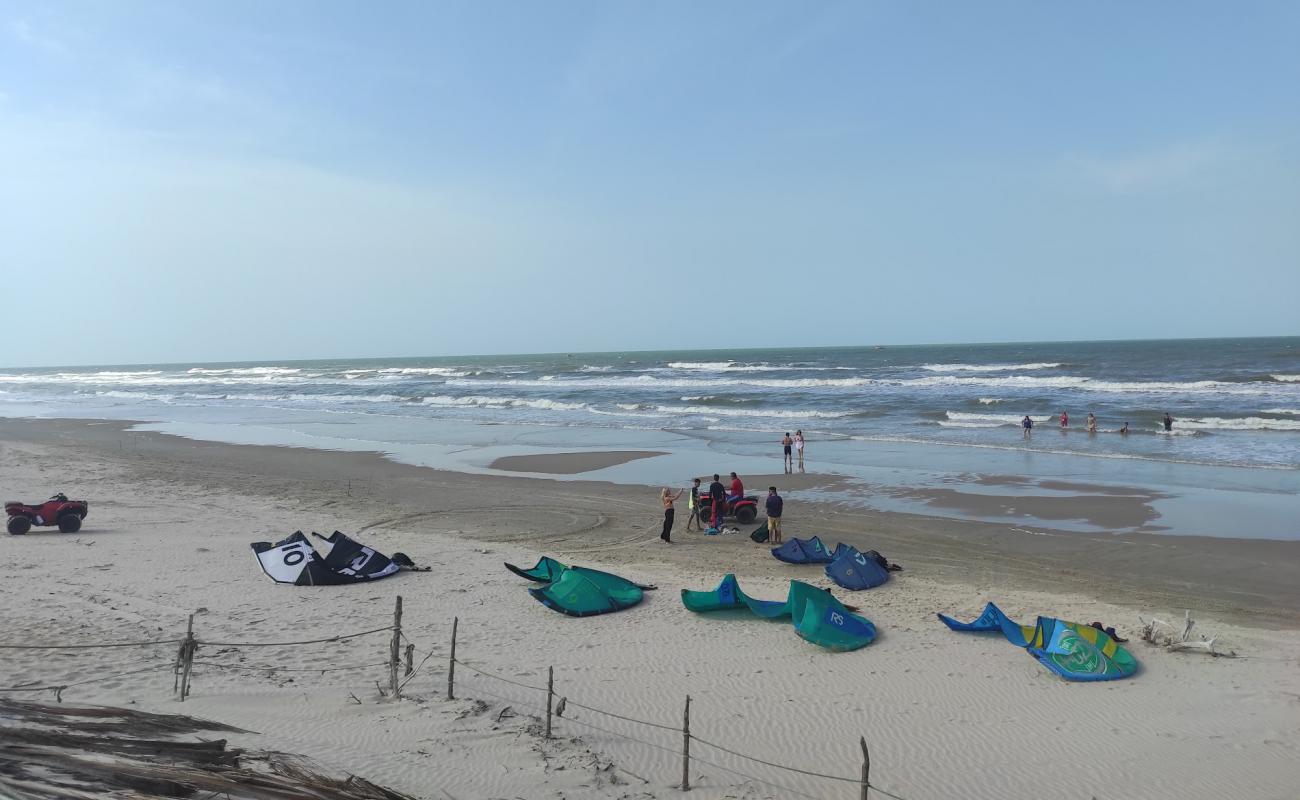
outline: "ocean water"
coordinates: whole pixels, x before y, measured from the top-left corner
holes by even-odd
[[[1083,458],[1128,459],[1297,470],[1300,466],[1300,337],[1247,339],[606,353],[19,369],[0,369],[0,414],[129,418],[157,421],[219,419],[228,424],[259,421],[269,409],[293,412],[293,419],[326,421],[339,414],[416,422],[435,420],[485,425],[657,431],[725,442],[760,434],[771,438],[800,428],[810,441],[910,442],[958,447],[1040,451]],[[1032,439],[1023,441],[1019,425],[1026,413],[1037,422]],[[1176,420],[1172,433],[1164,433],[1159,420],[1168,411]],[[402,424],[390,424],[385,438],[401,443]],[[1063,410],[1070,414],[1070,429],[1061,431],[1055,417]],[[1096,435],[1085,431],[1089,411],[1099,419]],[[1130,435],[1115,432],[1128,421]]]

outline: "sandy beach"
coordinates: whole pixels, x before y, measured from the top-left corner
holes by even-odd
[[[172,644],[131,651],[4,651],[0,683],[87,684],[65,690],[64,702],[119,705],[205,717],[257,732],[239,744],[301,753],[421,798],[678,798],[680,733],[595,714],[585,705],[673,728],[689,693],[693,734],[755,758],[836,776],[857,776],[860,735],[871,746],[873,783],[904,798],[1293,798],[1300,770],[1300,542],[1135,534],[1107,536],[848,509],[829,502],[788,501],[785,533],[877,549],[906,568],[885,586],[846,598],[877,624],[881,638],[863,650],[839,655],[811,646],[780,624],[694,616],[680,605],[680,588],[708,589],[732,571],[751,595],[778,597],[791,577],[828,586],[819,568],[783,565],[745,536],[704,537],[682,531],[682,514],[672,546],[657,543],[659,517],[654,487],[455,473],[395,463],[376,454],[217,444],[129,430],[118,422],[2,420],[0,450],[6,499],[36,500],[59,490],[92,502],[84,530],[72,535],[41,529],[2,541],[13,572],[1,632],[8,643],[179,638],[191,613],[200,641],[243,643],[322,638],[389,625],[395,596],[404,597],[404,629],[422,665],[397,703],[380,698],[389,643],[383,634],[306,647],[203,646],[190,698],[181,706],[171,695]],[[990,600],[1021,620],[1043,614],[1116,625],[1143,666],[1131,680],[1102,684],[1066,684],[1002,639],[953,635],[933,615],[973,616]],[[402,551],[433,570],[349,588],[274,585],[258,568],[248,545],[297,531],[345,531],[384,552]],[[584,619],[564,617],[533,601],[501,561],[530,566],[541,554],[605,569],[660,587],[629,612]],[[855,785],[789,773],[701,745],[693,749],[692,796],[707,798],[857,797]],[[1179,620],[1185,608],[1235,659],[1171,653],[1136,640],[1137,614]],[[457,700],[444,700],[452,617],[459,617],[458,658],[468,665],[534,688],[554,669],[557,693],[571,700],[552,740],[540,738],[537,717],[545,695],[468,670],[457,670]],[[655,453],[621,452],[534,458],[499,468],[571,474]],[[1159,493],[1141,485],[1123,494],[1081,485],[1099,519],[1143,513],[1137,497]],[[800,477],[745,475],[752,490],[772,482],[814,490],[840,478],[812,473]]]

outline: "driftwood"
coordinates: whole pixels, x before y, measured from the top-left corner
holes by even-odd
[[[1142,627],[1140,633],[1142,639],[1147,642],[1174,651],[1195,651],[1204,652],[1216,657],[1237,657],[1234,651],[1220,651],[1215,649],[1216,637],[1207,637],[1203,635],[1198,639],[1192,639],[1192,633],[1196,623],[1190,616],[1190,610],[1187,610],[1181,631],[1176,633],[1175,625],[1153,617],[1150,622],[1139,616]]]
[[[412,800],[406,796],[353,776],[334,777],[304,757],[284,753],[228,748],[225,740],[203,741],[197,734],[213,731],[248,733],[237,728],[184,716],[155,714],[117,708],[77,707],[0,700],[0,796],[10,800],[85,800],[114,796],[153,800],[168,798],[219,797],[234,800],[288,800],[296,797],[317,800]]]

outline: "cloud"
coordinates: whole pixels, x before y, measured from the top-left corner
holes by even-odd
[[[1102,187],[1110,191],[1120,193],[1158,188],[1185,181],[1205,172],[1222,163],[1229,155],[1225,149],[1217,145],[1203,142],[1184,142],[1170,145],[1160,149],[1127,155],[1102,157],[1094,156],[1073,156],[1067,159],[1067,167],[1085,181]]]
[[[9,27],[10,34],[21,43],[48,53],[58,55],[65,55],[70,51],[65,43],[57,39],[36,31],[26,20],[19,19],[10,22]]]

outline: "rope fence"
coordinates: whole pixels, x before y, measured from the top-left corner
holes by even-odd
[[[41,650],[60,651],[169,645],[177,648],[174,656],[154,655],[115,666],[147,666],[65,683],[38,682],[0,688],[0,693],[52,692],[59,703],[65,690],[151,672],[172,671],[174,678],[173,692],[182,703],[191,692],[194,668],[251,673],[328,673],[387,668],[387,692],[375,681],[381,696],[394,701],[436,655],[436,647],[423,652],[418,665],[414,663],[416,646],[402,630],[402,598],[397,596],[392,624],[356,632],[296,641],[256,642],[209,641],[195,635],[193,614],[189,616],[185,636],[178,638],[122,642],[0,645],[2,650]],[[858,787],[860,800],[868,800],[871,789],[890,800],[905,800],[870,781],[870,756],[865,739],[859,739],[863,757],[860,777],[830,774],[773,762],[697,736],[690,731],[691,697],[686,695],[681,725],[660,723],[601,708],[556,693],[553,667],[548,667],[546,686],[539,686],[485,669],[456,657],[459,618],[454,618],[447,664],[446,701],[455,700],[457,665],[470,672],[474,682],[472,691],[532,711],[545,719],[544,737],[550,740],[556,719],[681,758],[682,774],[678,786],[684,793],[691,789],[691,764],[704,765],[781,791],[785,795],[821,800],[824,795],[813,794],[768,779],[692,752],[692,744],[785,774]],[[201,647],[243,648],[294,647],[334,643],[382,633],[391,633],[387,660],[355,665],[311,668],[229,663],[212,658],[195,658]],[[681,736],[680,744],[671,746],[562,714],[568,706],[647,730],[648,734]],[[509,696],[480,685],[491,680],[534,695],[535,700]]]
[[[475,684],[473,691],[545,715],[545,736],[552,739],[552,728],[556,718],[670,754],[682,759],[682,778],[679,786],[683,792],[690,790],[690,766],[692,761],[777,789],[789,795],[821,800],[825,796],[813,794],[754,775],[747,771],[722,765],[691,752],[692,743],[784,773],[859,787],[860,800],[868,800],[871,789],[890,800],[905,800],[901,796],[870,782],[870,757],[865,738],[860,739],[863,760],[860,777],[848,777],[799,768],[763,759],[699,737],[690,732],[690,714],[691,698],[687,695],[681,727],[637,718],[582,703],[556,693],[554,686],[554,668],[548,668],[547,687],[538,686],[487,670],[456,657],[458,618],[453,622],[451,647],[447,665],[448,675],[447,700],[455,700],[455,670],[458,665],[480,678],[500,682],[515,688],[545,694],[545,704],[507,696]],[[556,711],[555,702],[558,695],[562,708],[570,706],[634,725],[683,736],[681,748],[670,747],[585,721],[563,716]]]

